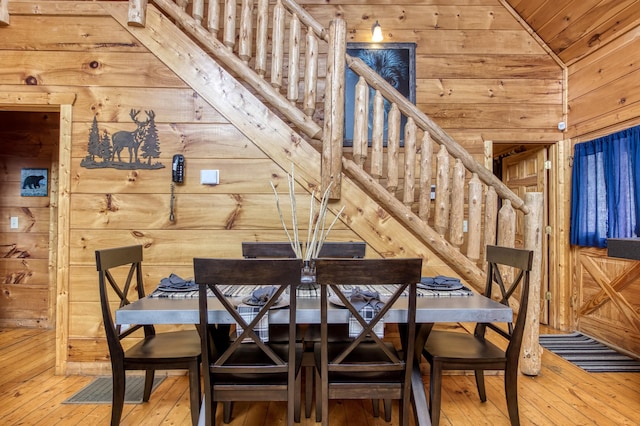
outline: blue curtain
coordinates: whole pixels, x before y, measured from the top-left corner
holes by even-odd
[[[634,238],[640,235],[637,218],[640,217],[640,204],[637,193],[640,188],[640,125],[611,135],[575,145],[573,169],[570,243],[575,245],[597,247],[606,247],[606,238]]]

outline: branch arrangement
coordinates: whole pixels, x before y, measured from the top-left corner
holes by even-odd
[[[343,206],[331,223],[327,229],[326,224],[326,216],[330,190],[332,183],[326,189],[318,206],[316,200],[316,194],[315,190],[311,193],[309,220],[306,240],[303,245],[299,235],[299,229],[296,212],[294,168],[292,168],[291,174],[287,174],[289,195],[291,208],[292,222],[292,233],[290,233],[284,218],[281,208],[278,193],[272,181],[271,186],[274,192],[278,212],[282,225],[296,257],[308,261],[318,256],[323,245],[326,240],[329,233],[341,215],[345,207]]]

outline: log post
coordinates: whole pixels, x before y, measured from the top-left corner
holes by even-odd
[[[436,191],[434,215],[434,229],[443,237],[448,227],[450,207],[450,158],[446,146],[442,144],[436,157],[437,161],[436,165],[437,169],[436,180]]]
[[[507,247],[515,247],[516,214],[511,204],[510,200],[503,200],[503,204],[498,213],[497,245]]]
[[[208,4],[207,27],[210,33],[216,38],[220,27],[220,3],[216,1],[209,1]]]
[[[300,46],[301,24],[298,17],[295,13],[290,20],[290,27],[288,67],[288,82],[287,99],[295,106],[298,99],[299,89],[298,85],[299,81],[299,70]]]
[[[538,375],[541,370],[541,360],[542,350],[539,344],[540,298],[542,275],[542,246],[544,201],[543,194],[539,192],[527,192],[525,196],[525,204],[529,207],[530,213],[524,216],[524,248],[534,252],[530,277],[530,285],[527,315],[521,353],[520,366],[521,372],[526,375]]]
[[[329,50],[327,56],[327,65],[325,95],[325,104],[324,108],[325,114],[322,150],[321,179],[323,194],[331,184],[329,198],[339,200],[341,192],[341,182],[344,130],[344,97],[346,54],[346,39],[347,29],[346,22],[342,19],[336,19],[330,23],[328,38]]]
[[[204,15],[204,0],[193,0],[193,8],[192,15],[195,20],[198,24],[199,25],[201,25]]]
[[[240,27],[239,34],[239,42],[238,55],[246,65],[252,57],[253,25],[252,21],[253,19],[253,0],[243,0],[241,7]]]
[[[236,16],[237,16],[236,8],[236,4],[235,0],[225,0],[224,17],[223,39],[223,43],[229,50],[233,50],[235,43]]]
[[[263,78],[264,78],[267,68],[268,30],[268,16],[269,0],[258,0],[257,6],[256,35],[255,71]]]
[[[361,76],[356,84],[355,91],[354,108],[353,115],[354,119],[353,138],[352,149],[353,147],[353,157],[354,161],[359,167],[363,167],[367,156],[368,138],[368,120],[369,88],[364,78]]]
[[[463,222],[464,224],[464,194],[465,172],[465,168],[460,159],[456,159],[453,169],[452,178],[451,205],[449,231],[449,240],[451,244],[460,249],[464,241]]]
[[[388,123],[387,154],[388,159],[387,182],[387,190],[393,194],[397,189],[399,181],[399,152],[401,115],[399,110],[397,104],[392,104],[387,117]]]
[[[279,89],[282,85],[283,72],[284,50],[285,18],[285,9],[280,0],[278,0],[273,12],[272,41],[272,58],[271,81],[272,86]]]
[[[303,106],[305,114],[310,117],[312,116],[316,108],[317,85],[319,42],[317,37],[310,26],[307,29],[305,57],[305,75],[304,80],[305,88]]]
[[[141,27],[145,27],[146,18],[146,14],[147,0],[129,0],[128,17],[128,25],[132,26]],[[2,18],[3,14],[2,10],[7,8],[7,25],[8,23],[8,0],[0,0],[0,22],[4,21]]]
[[[421,153],[420,168],[420,184],[419,207],[419,217],[426,222],[430,216],[431,194],[432,167],[433,141],[428,131],[424,131],[422,141],[420,152]]]
[[[486,272],[486,250],[483,248],[489,245],[495,245],[497,241],[497,226],[498,204],[498,198],[497,193],[494,187],[489,186],[485,194],[485,203],[484,226],[484,246],[482,249],[482,262],[483,268]]]
[[[473,173],[468,185],[468,222],[467,245],[467,257],[477,263],[480,258],[481,247],[482,219],[482,201],[483,185],[476,173]]]
[[[384,127],[384,99],[380,91],[376,89],[373,102],[372,142],[371,167],[371,176],[378,180],[383,177],[383,149]]]
[[[404,204],[411,208],[415,198],[415,182],[416,160],[416,136],[417,130],[415,122],[410,116],[407,120],[405,127],[404,144],[404,152],[405,156],[404,165],[404,187],[403,200]]]

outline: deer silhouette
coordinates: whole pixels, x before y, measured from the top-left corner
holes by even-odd
[[[156,115],[153,111],[145,111],[148,117],[146,121],[140,121],[137,117],[141,110],[130,109],[130,117],[137,126],[136,130],[132,131],[119,131],[113,134],[112,139],[113,152],[112,156],[112,160],[115,160],[116,154],[120,163],[121,161],[121,153],[125,147],[127,148],[129,153],[129,163],[138,162],[138,149],[144,140],[150,120]]]

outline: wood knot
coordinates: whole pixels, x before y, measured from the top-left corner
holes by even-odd
[[[36,77],[32,76],[28,76],[25,80],[26,84],[29,85],[38,85],[38,81],[37,81]]]
[[[100,67],[100,63],[97,61],[91,61],[89,64],[90,68],[95,69],[99,68]]]

